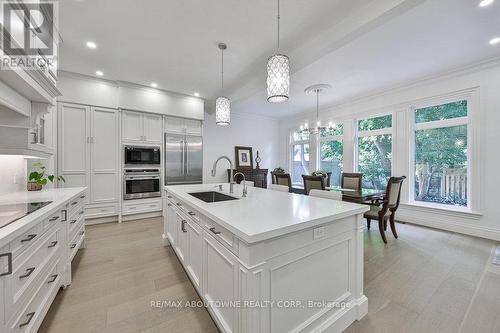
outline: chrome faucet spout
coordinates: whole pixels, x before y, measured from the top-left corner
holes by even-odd
[[[234,189],[233,172],[233,163],[229,157],[225,156],[219,156],[221,157],[217,158],[213,165],[211,172],[212,177],[215,177],[216,175],[216,171],[217,165],[220,160],[224,159],[228,161],[230,165],[230,182],[229,180],[230,188],[230,193],[234,193]]]
[[[233,177],[235,178],[237,175],[241,175],[243,178],[243,184],[242,197],[246,197],[247,195],[247,188],[245,176],[242,172],[239,172],[235,173]]]

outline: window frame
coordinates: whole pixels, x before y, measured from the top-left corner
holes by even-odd
[[[390,175],[393,176],[394,168],[394,146],[395,148],[394,139],[394,122],[396,118],[395,111],[389,112],[384,112],[372,114],[366,116],[354,118],[355,122],[354,123],[355,128],[354,131],[354,154],[353,158],[354,162],[354,168],[355,172],[359,172],[359,138],[366,137],[384,135],[391,135],[391,170]],[[359,130],[359,121],[379,117],[387,116],[391,114],[391,127],[381,129],[373,130]]]
[[[294,183],[293,181],[294,177],[293,170],[294,170],[293,166],[294,160],[293,161],[294,155],[294,146],[297,145],[301,145],[308,144],[309,146],[309,168],[313,167],[312,166],[312,161],[311,157],[312,153],[311,148],[312,147],[311,142],[311,135],[308,135],[308,138],[304,140],[299,140],[295,141],[294,138],[294,133],[300,131],[300,128],[295,128],[290,131],[290,135],[289,156],[289,164],[290,176],[292,184],[292,186],[295,185],[299,185],[299,183]]]
[[[334,125],[342,125],[342,134],[333,135],[329,135],[324,137],[321,137],[321,135],[318,135],[319,140],[315,140],[317,141],[316,146],[316,165],[318,170],[321,170],[321,142],[337,141],[341,142],[343,146],[344,150],[343,149],[342,160],[342,166],[343,164],[342,172],[344,172],[344,167],[345,167],[344,163],[345,147],[344,148],[345,141],[345,126],[344,122],[333,122]]]
[[[408,139],[409,165],[408,182],[409,180],[408,192],[408,203],[412,205],[426,207],[455,211],[472,212],[475,207],[474,200],[476,195],[472,179],[475,178],[473,172],[475,168],[473,164],[475,153],[476,141],[474,137],[474,129],[472,120],[475,108],[474,90],[472,92],[432,98],[418,103],[413,103],[409,108],[409,114],[408,118],[409,132]],[[415,200],[415,159],[416,149],[415,145],[416,131],[421,130],[435,129],[459,126],[467,125],[467,206],[448,205],[439,203],[420,201]],[[467,116],[419,123],[415,122],[415,114],[416,110],[460,101],[467,101]]]

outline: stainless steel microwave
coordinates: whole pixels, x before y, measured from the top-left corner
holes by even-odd
[[[161,162],[160,151],[161,151],[160,147],[149,147],[129,146],[125,146],[125,165],[155,165],[159,166]]]

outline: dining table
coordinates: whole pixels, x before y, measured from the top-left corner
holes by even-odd
[[[385,189],[381,190],[368,188],[363,188],[359,191],[354,189],[344,188],[339,187],[341,186],[331,186],[324,189],[330,191],[338,191],[342,192],[342,200],[344,201],[356,203],[365,203],[375,199],[384,197],[386,192]],[[304,194],[304,189],[303,185],[296,184],[292,186],[292,192]]]

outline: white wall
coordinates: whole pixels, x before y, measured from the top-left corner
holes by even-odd
[[[227,170],[229,167],[227,161],[220,161],[217,170],[217,177],[211,177],[210,172],[214,162],[220,155],[226,155],[232,159],[234,164],[235,153],[234,150],[235,146],[246,146],[253,147],[253,158],[255,159],[258,150],[262,161],[260,164],[260,169],[269,168],[269,172],[276,167],[279,160],[278,153],[279,136],[278,131],[279,127],[278,122],[274,119],[260,116],[256,116],[237,114],[233,112],[231,116],[231,124],[228,126],[218,126],[215,122],[215,115],[205,114],[204,129],[203,164],[203,182],[209,183],[218,182],[227,182]],[[270,175],[268,175],[268,183],[270,180]]]
[[[445,211],[402,204],[398,215],[398,219],[410,222],[493,239],[500,240],[500,206],[497,202],[498,187],[500,189],[500,153],[499,144],[500,104],[500,61],[492,61],[458,71],[404,86],[334,107],[320,112],[322,122],[335,121],[352,122],[354,118],[387,111],[396,113],[398,120],[410,111],[404,107],[415,101],[474,88],[479,91],[477,115],[474,120],[478,125],[477,130],[478,144],[476,150],[480,156],[473,161],[476,165],[477,175],[472,196],[479,200],[472,214]],[[314,119],[313,114],[303,114],[280,122],[280,163],[288,166],[288,141],[290,130],[307,120],[311,123]],[[396,164],[399,172],[408,175],[411,170],[407,161],[408,151],[407,141],[397,147],[398,151],[402,151],[403,159],[399,158]],[[348,160],[347,169],[352,168],[353,154],[353,133],[347,137],[349,156],[344,157]],[[394,122],[395,131],[404,132],[406,122]],[[408,183],[405,188],[408,192]]]
[[[27,169],[27,165],[26,160],[23,156],[0,155],[0,178],[2,179],[0,189],[0,195],[2,195],[18,191],[24,190],[26,187]]]

